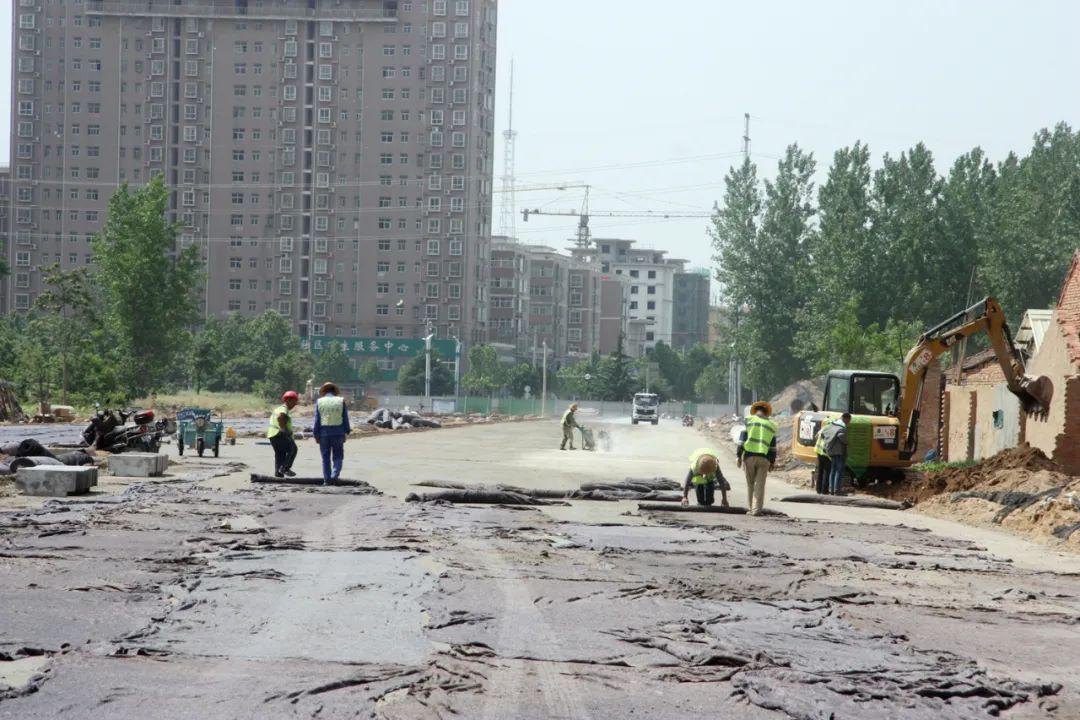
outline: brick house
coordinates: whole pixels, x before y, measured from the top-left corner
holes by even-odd
[[[1003,373],[994,351],[987,349],[965,359],[961,364],[959,373],[955,367],[946,371],[942,439],[942,455],[946,461],[967,461],[985,458],[1007,447],[1012,447],[1020,442],[1022,430],[1020,419],[1020,408],[1017,399],[1008,392]]]
[[[1053,311],[1052,320],[1039,350],[1027,368],[1030,374],[1047,376],[1053,384],[1054,395],[1049,412],[1045,418],[1026,417],[1024,422],[1026,441],[1039,448],[1071,473],[1080,474],[1080,250],[1073,257],[1065,277],[1056,307]]]

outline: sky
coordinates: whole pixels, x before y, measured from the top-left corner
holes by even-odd
[[[508,119],[510,62],[514,62],[514,128],[517,132],[515,173],[519,187],[565,183],[589,183],[592,211],[709,211],[723,193],[723,176],[741,157],[744,112],[751,114],[751,157],[768,178],[785,147],[793,141],[816,155],[821,181],[835,149],[862,139],[877,154],[896,154],[922,140],[934,152],[940,173],[959,155],[977,145],[999,160],[1012,150],[1026,152],[1036,129],[1063,121],[1080,126],[1080,94],[1076,90],[1080,53],[1072,36],[1080,25],[1080,3],[1068,1],[938,0],[762,0],[736,3],[725,0],[499,0],[496,189],[503,171],[502,134]],[[592,216],[593,237],[627,237],[704,267],[712,262],[705,220],[609,219]],[[576,217],[533,217],[526,223],[517,215],[516,232],[520,240],[566,247],[576,228]],[[517,209],[578,210],[582,190],[518,192]],[[12,0],[0,0],[0,96],[10,97]],[[10,112],[0,113],[0,163],[8,159]],[[495,195],[494,227],[499,232],[502,195]]]

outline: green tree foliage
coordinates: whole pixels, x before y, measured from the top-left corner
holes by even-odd
[[[44,270],[45,289],[35,300],[35,309],[39,311],[39,321],[43,324],[51,346],[59,353],[61,401],[66,404],[69,400],[70,370],[73,354],[88,348],[95,319],[93,315],[94,299],[88,274],[84,267],[66,271],[57,262]]]
[[[617,349],[599,363],[595,388],[600,400],[615,401],[625,401],[630,399],[639,385],[631,373],[632,361],[625,353],[623,349],[623,339],[620,334]]]
[[[383,380],[383,371],[374,359],[368,359],[361,367],[359,373],[360,381],[368,388],[379,383]]]
[[[288,390],[301,391],[312,376],[313,366],[312,356],[308,353],[295,350],[290,350],[274,357],[270,361],[265,373],[265,379],[254,382],[252,390],[257,394],[270,400],[276,399],[284,392]]]
[[[328,381],[340,384],[353,382],[357,378],[357,373],[345,352],[342,344],[334,341],[330,341],[315,355],[314,366],[314,377],[317,385]]]
[[[718,360],[711,363],[703,369],[694,382],[694,391],[697,398],[703,402],[715,403],[727,401],[729,375],[727,362]]]
[[[576,398],[600,399],[600,368],[603,360],[598,353],[594,352],[587,360],[563,367],[558,371],[557,376],[559,391],[564,396]]]
[[[475,344],[469,350],[468,354],[470,371],[462,377],[461,382],[462,387],[471,393],[481,395],[491,395],[503,386],[505,379],[505,369],[499,361],[496,350],[488,344]]]
[[[513,365],[507,370],[505,378],[505,386],[513,397],[521,398],[525,396],[525,387],[530,388],[530,396],[539,397],[541,392],[542,380],[540,371],[529,364],[521,362]]]
[[[398,378],[398,392],[403,395],[423,396],[425,389],[425,353],[421,353],[400,368]],[[454,380],[453,373],[439,359],[438,353],[433,350],[431,354],[432,375],[431,380],[431,392],[433,396],[451,395],[454,391]]]
[[[119,348],[123,379],[132,392],[143,392],[159,388],[176,366],[176,357],[186,357],[189,336],[188,329],[196,318],[197,306],[195,291],[200,275],[200,262],[197,247],[177,248],[175,227],[167,221],[169,191],[158,174],[145,186],[132,192],[125,183],[110,199],[105,227],[92,243],[97,281],[107,319]]]

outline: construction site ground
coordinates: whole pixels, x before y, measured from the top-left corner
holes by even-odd
[[[346,444],[346,476],[371,483],[371,489],[250,485],[249,474],[272,471],[271,448],[244,437],[218,459],[185,457],[165,478],[141,482],[103,477],[95,495],[64,500],[0,496],[0,718],[554,718],[1078,718],[1080,710],[1080,558],[989,527],[974,527],[921,513],[780,503],[773,499],[804,490],[774,478],[765,496],[785,517],[638,512],[635,502],[586,502],[528,508],[404,503],[415,482],[430,480],[572,489],[586,482],[665,476],[682,481],[689,452],[707,442],[699,431],[668,419],[655,426],[603,422],[613,441],[609,452],[558,451],[559,425],[546,421],[367,436]],[[732,504],[745,505],[745,484],[726,448],[722,468],[733,484]],[[316,445],[305,440],[296,469],[304,476],[320,474]]]

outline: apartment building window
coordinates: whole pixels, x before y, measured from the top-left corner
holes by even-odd
[[[389,316],[389,304],[376,304],[376,316]]]
[[[425,307],[425,319],[433,320],[437,320],[439,316],[438,309],[439,311],[439,306],[435,304],[426,304]]]
[[[469,12],[469,4],[468,0],[457,0],[455,3],[455,14],[458,16],[467,16]]]
[[[286,63],[283,67],[283,77],[286,79],[297,79],[297,65],[294,63]]]
[[[431,255],[438,256],[440,253],[440,241],[437,239],[429,239],[427,242],[427,255]],[[429,227],[431,222],[429,221]]]
[[[439,299],[439,287],[438,283],[427,283],[426,288],[425,299]]]
[[[279,301],[278,306],[278,313],[284,317],[288,317],[291,316],[291,303],[287,301]]]
[[[656,302],[654,301],[649,301],[648,300],[646,309],[649,310],[655,310],[656,308]]]
[[[468,60],[468,45],[459,44],[454,46],[454,59],[460,61]],[[455,35],[458,37],[463,37],[467,35],[467,30],[464,34]],[[460,23],[459,27],[467,27],[464,23]]]
[[[230,270],[238,270],[242,268],[242,259],[238,257],[229,257],[229,266]]]
[[[437,61],[442,61],[446,59],[446,46],[443,44],[433,44],[431,47],[431,59]]]
[[[647,294],[652,295],[656,294],[656,286],[648,286],[647,290]]]
[[[319,66],[318,71],[318,76],[319,80],[325,81],[329,81],[333,79],[333,66],[325,64]]]
[[[459,240],[451,240],[449,243],[449,254],[452,256],[459,256],[463,255],[463,241]]]

